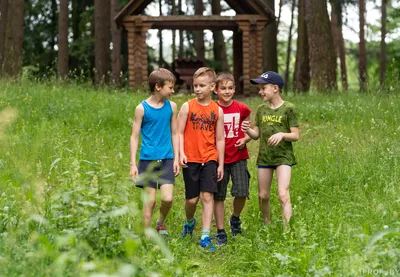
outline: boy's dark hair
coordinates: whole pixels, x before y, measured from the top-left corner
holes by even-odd
[[[150,91],[152,94],[155,90],[155,86],[158,85],[162,88],[166,83],[167,82],[171,82],[175,84],[176,80],[176,79],[173,73],[168,70],[164,68],[159,68],[154,70],[153,70],[149,76],[148,81]]]
[[[209,76],[212,82],[215,82],[216,76],[216,74],[214,70],[208,67],[202,67],[197,70],[196,71],[193,75],[193,79],[197,78],[201,76],[205,75]]]
[[[233,85],[235,86],[234,76],[231,73],[227,72],[220,72],[222,73],[218,73],[216,77],[216,89],[218,89],[219,85],[223,83],[223,82],[232,81]]]

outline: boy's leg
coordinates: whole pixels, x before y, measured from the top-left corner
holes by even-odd
[[[232,164],[232,168],[231,172],[232,178],[232,186],[231,193],[234,198],[233,207],[233,211],[232,215],[230,219],[230,224],[233,237],[242,233],[240,216],[246,202],[246,199],[249,195],[249,183],[250,175],[248,171],[247,164],[247,160],[240,160]]]
[[[292,215],[292,208],[290,200],[290,194],[289,189],[291,177],[291,166],[286,165],[282,165],[277,167],[276,171],[277,171],[278,194],[278,197],[281,204],[282,210],[282,215],[284,222],[284,228],[288,227],[288,224]]]
[[[156,201],[156,189],[151,187],[144,187],[144,188],[146,195],[143,205],[143,221],[144,225],[146,228],[150,228],[151,224],[152,216]]]
[[[200,198],[202,202],[202,229],[205,230],[209,230],[211,229],[211,225],[213,213],[214,195],[213,193],[207,192],[202,191],[201,193],[200,191]]]
[[[168,213],[170,210],[172,206],[173,196],[173,188],[174,188],[173,184],[165,184],[160,187],[161,198],[160,211],[159,219],[156,221],[163,226]]]
[[[231,193],[234,197],[233,208],[233,214],[235,217],[239,217],[246,203],[246,199],[249,195],[249,185],[250,175],[248,171],[247,164],[247,160],[240,160],[232,165],[232,171],[231,169],[232,179],[232,188]]]
[[[272,181],[273,173],[274,170],[271,168],[258,168],[258,185],[259,203],[259,207],[263,217],[264,223],[265,224],[270,224],[270,190]]]
[[[214,195],[217,191],[217,163],[213,160],[202,165],[200,177],[200,198],[202,202],[202,234],[200,242],[200,246],[210,251],[214,251],[215,247],[211,241],[210,236],[211,223],[214,209]]]
[[[214,215],[215,217],[217,230],[223,230],[224,228],[224,202],[226,198],[227,188],[228,182],[229,184],[230,174],[230,165],[225,163],[224,168],[224,175],[223,179],[219,182],[217,184],[217,193],[214,194]]]
[[[159,182],[164,182],[167,184],[160,183],[161,202],[160,207],[160,215],[157,221],[157,225],[165,225],[164,222],[168,213],[172,206],[173,196],[173,189],[175,181],[175,178],[173,164],[173,159],[166,159],[162,161],[162,165],[159,168],[159,172],[163,173],[160,175]]]
[[[196,221],[194,217],[196,209],[200,194],[199,177],[201,164],[195,163],[187,163],[188,167],[182,169],[185,187],[185,212],[186,218],[185,222],[183,226],[183,231],[181,235],[181,239],[187,235],[192,235],[193,231],[195,227]]]

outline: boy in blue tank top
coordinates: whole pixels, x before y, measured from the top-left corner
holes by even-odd
[[[141,102],[135,109],[134,122],[132,128],[132,134],[130,140],[130,151],[131,155],[130,168],[130,175],[132,180],[136,181],[136,186],[144,189],[148,195],[148,199],[143,204],[143,220],[145,228],[150,228],[153,211],[156,203],[156,191],[159,187],[161,194],[160,214],[156,224],[156,228],[159,234],[163,236],[168,235],[165,220],[172,205],[174,180],[179,173],[180,168],[179,161],[179,142],[176,117],[177,113],[177,104],[167,99],[174,93],[175,77],[168,69],[160,68],[153,71],[149,76],[149,87],[152,95],[147,99]],[[142,138],[140,150],[139,165],[136,164],[136,157],[139,139],[139,132]]]

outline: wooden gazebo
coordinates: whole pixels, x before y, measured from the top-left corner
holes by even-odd
[[[262,71],[263,58],[262,43],[262,30],[269,20],[274,20],[275,16],[262,0],[225,0],[230,7],[236,12],[236,16],[224,16],[214,15],[208,16],[196,15],[151,16],[141,15],[148,4],[154,0],[131,0],[120,12],[115,18],[115,20],[118,26],[123,25],[127,32],[128,39],[129,67],[129,83],[131,87],[145,84],[148,79],[147,49],[146,42],[146,32],[150,29],[195,30],[229,30],[233,31],[233,72],[237,86],[236,90],[238,94],[249,95],[258,90],[250,84],[250,78],[260,75]]]

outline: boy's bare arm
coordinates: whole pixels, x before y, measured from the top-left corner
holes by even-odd
[[[142,104],[140,104],[135,108],[134,122],[132,126],[132,133],[130,139],[130,174],[135,176],[138,174],[137,170],[136,161],[136,157],[138,146],[138,145],[140,130],[144,114],[144,110]]]
[[[252,139],[256,140],[258,139],[260,134],[259,135],[259,130],[258,126],[255,126],[251,127],[251,122],[250,120],[246,120],[242,122],[242,128],[241,126],[242,131],[246,134]]]
[[[240,149],[243,149],[245,147],[246,143],[247,143],[252,140],[250,136],[246,133],[244,133],[244,137],[240,139],[237,140],[235,144],[235,148],[236,147]],[[247,116],[244,120],[245,121],[250,121],[250,116],[251,115]]]
[[[186,156],[184,152],[184,133],[186,125],[188,113],[189,111],[188,103],[187,102],[182,105],[178,115],[178,127],[179,147],[179,153],[180,165],[185,166],[187,162]]]
[[[171,120],[171,129],[172,141],[174,156],[174,171],[175,175],[178,175],[180,170],[179,165],[179,136],[178,131],[177,112],[177,104],[171,101],[171,105],[173,113]]]
[[[224,160],[225,146],[224,125],[224,116],[223,112],[221,108],[219,108],[219,115],[216,128],[216,144],[218,155],[218,166],[217,173],[218,181],[222,180],[223,179],[224,167]]]
[[[290,129],[290,133],[284,133],[280,132],[273,135],[268,139],[268,145],[273,146],[275,146],[279,144],[282,140],[287,141],[295,142],[296,141],[299,139],[299,131],[298,127],[291,127]]]

